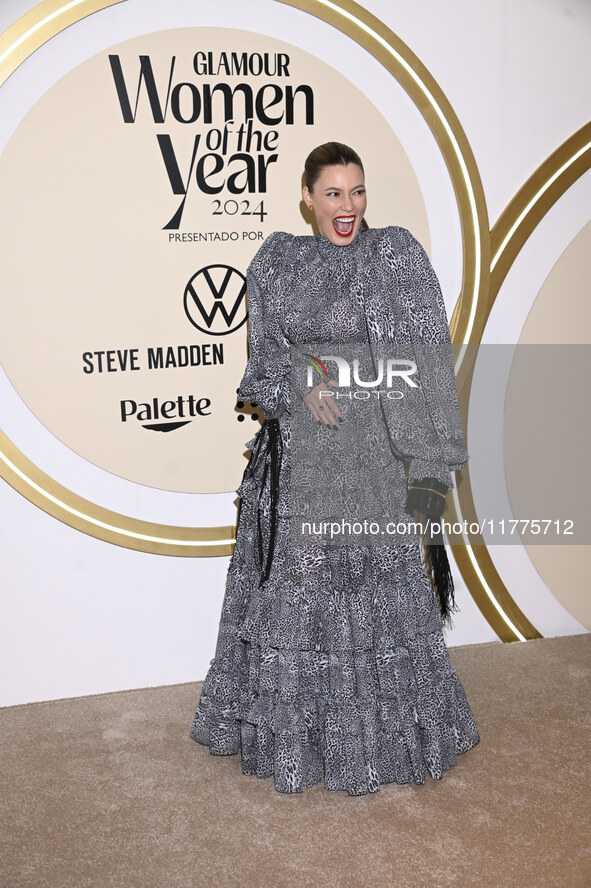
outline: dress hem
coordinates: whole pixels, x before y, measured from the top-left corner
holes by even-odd
[[[426,764],[419,774],[401,777],[381,775],[378,767],[370,766],[368,770],[373,773],[373,781],[353,787],[346,786],[346,781],[326,776],[325,769],[315,774],[309,774],[296,785],[286,785],[277,779],[274,771],[263,771],[245,761],[241,746],[237,749],[223,751],[219,749],[212,749],[211,741],[204,738],[195,727],[195,722],[189,734],[191,739],[208,748],[211,755],[226,756],[241,754],[243,775],[256,777],[261,780],[274,779],[274,786],[276,790],[285,794],[302,793],[305,789],[312,788],[322,783],[327,791],[347,792],[348,796],[362,796],[379,791],[381,787],[393,784],[400,785],[424,785],[429,777],[433,780],[440,781],[448,771],[459,763],[459,756],[475,748],[481,742],[477,730],[474,736],[466,737],[464,743],[455,750],[455,761],[450,761],[438,771],[432,771]]]

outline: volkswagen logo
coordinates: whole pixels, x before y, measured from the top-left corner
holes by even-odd
[[[204,333],[217,336],[230,334],[241,327],[247,319],[245,302],[246,286],[246,277],[234,267],[221,264],[213,264],[198,270],[187,283],[184,292],[184,309],[188,319],[192,325]]]

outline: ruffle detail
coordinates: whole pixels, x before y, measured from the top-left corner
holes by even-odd
[[[269,579],[259,587],[257,568],[242,560],[240,551],[229,569],[228,582],[243,590],[253,589],[247,599],[239,594],[239,600],[244,602],[239,617],[240,635],[244,640],[285,650],[305,650],[317,648],[337,652],[403,646],[410,637],[420,646],[426,635],[442,631],[442,620],[435,594],[421,563],[418,546],[391,546],[385,553],[388,559],[377,572],[371,560],[372,547],[350,547],[292,546],[276,554]],[[284,576],[291,577],[287,585]],[[430,651],[420,651],[427,657]]]
[[[190,735],[218,755],[242,753],[242,773],[274,778],[277,791],[298,792],[324,779],[325,789],[344,790],[354,796],[378,791],[381,783],[424,783],[427,775],[440,780],[445,770],[456,764],[459,755],[476,745],[480,738],[462,686],[452,666],[430,673],[416,668],[411,646],[385,649],[381,652],[359,651],[339,655],[322,651],[283,651],[244,643],[238,647],[238,660],[217,658],[208,673]]]

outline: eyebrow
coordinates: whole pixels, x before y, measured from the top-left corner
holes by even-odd
[[[336,186],[329,186],[324,189],[324,191],[337,191],[344,190]],[[351,190],[355,190],[359,188],[365,188],[365,184],[361,183],[352,188]]]

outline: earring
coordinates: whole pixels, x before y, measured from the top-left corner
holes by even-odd
[[[313,211],[314,209],[313,204],[311,203],[307,206],[309,206],[309,209]]]

